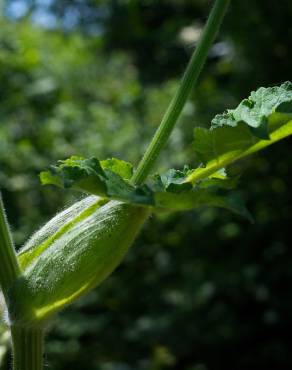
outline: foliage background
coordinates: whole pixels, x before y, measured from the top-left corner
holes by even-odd
[[[46,363],[50,369],[127,370],[203,370],[290,369],[292,365],[291,353],[292,301],[291,290],[292,270],[290,241],[292,214],[291,138],[235,166],[234,171],[243,172],[240,188],[255,219],[253,225],[223,210],[209,209],[151,218],[124,262],[112,276],[92,293],[59,315],[48,333]],[[42,188],[38,180],[38,173],[56,160],[75,154],[102,158],[115,156],[137,163],[174,91],[210,8],[210,2],[205,0],[112,0],[57,1],[51,0],[9,0],[1,3],[2,11],[0,22],[0,185],[17,247],[58,210],[73,202],[80,195],[48,187]],[[207,126],[214,114],[233,107],[252,90],[260,86],[273,85],[291,79],[292,5],[290,1],[272,2],[257,0],[250,2],[233,0],[222,30],[211,52],[197,88],[186,107],[182,118],[158,164],[159,170],[196,162],[191,145],[194,125]],[[8,369],[9,355],[3,356],[2,344],[8,340],[0,334],[1,370]]]

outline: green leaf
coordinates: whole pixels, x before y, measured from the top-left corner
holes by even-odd
[[[235,127],[238,123],[243,122],[252,129],[252,133],[256,134],[260,133],[259,138],[268,138],[267,126],[267,122],[270,115],[275,112],[286,113],[292,113],[292,82],[286,82],[281,85],[267,88],[262,87],[257,90],[252,92],[248,99],[244,99],[237,108],[230,110],[222,114],[216,115],[211,124],[212,128],[227,126]],[[262,134],[266,131],[266,135]]]
[[[189,210],[201,207],[205,207],[207,206],[225,208],[247,219],[252,222],[253,220],[251,215],[247,209],[239,193],[235,192],[218,192],[218,189],[212,189],[214,190],[198,188],[184,193],[173,193],[163,192],[155,194],[155,199],[158,209],[170,211],[180,211]]]
[[[187,181],[193,182],[211,175],[222,168],[239,159],[262,149],[292,134],[292,85],[289,81],[278,87],[261,88],[251,94],[249,98],[244,100],[236,109],[227,111],[228,112],[217,116],[213,119],[210,130],[199,128],[195,129],[194,147],[197,156],[202,161],[203,165],[189,174]]]
[[[204,206],[221,207],[232,211],[252,221],[252,217],[246,208],[242,199],[241,198],[239,193],[231,191],[230,190],[235,188],[239,178],[209,178],[199,181],[194,186],[191,182],[187,182],[188,174],[191,170],[185,168],[183,171],[171,170],[165,175],[160,176],[156,175],[154,178],[155,183],[152,187],[157,190],[154,194],[154,202],[156,210],[173,211],[178,211],[189,210]],[[167,177],[167,183],[162,181]],[[173,178],[174,183],[171,182]],[[172,185],[175,185],[174,189]]]
[[[51,166],[49,171],[40,173],[40,177],[42,184],[53,184],[60,187],[67,188],[74,188],[78,190],[82,190],[102,196],[106,194],[106,183],[105,185],[106,176],[99,162],[96,158],[91,158],[87,159],[80,157],[74,156],[63,161],[59,161],[59,166]]]
[[[133,170],[130,163],[115,158],[101,161],[93,157],[88,159],[81,157],[73,157],[59,162],[58,166],[51,166],[49,171],[43,172],[39,175],[43,185],[51,184],[64,188],[70,188],[92,194],[111,199],[120,200],[140,204],[151,205],[153,201],[147,187],[143,186],[136,188],[127,181],[131,177]]]
[[[110,170],[115,173],[127,180],[130,180],[133,174],[133,167],[131,163],[115,158],[112,158],[100,161],[101,167],[105,170]]]
[[[179,170],[171,169],[164,174],[160,175],[155,175],[154,178],[154,189],[157,191],[165,191],[175,193],[180,193],[180,192],[188,190],[192,188],[192,184],[185,181],[187,175],[191,172],[188,166],[185,166],[183,170]]]
[[[228,179],[223,171],[214,173],[213,177],[198,182],[194,185],[186,179],[193,171],[186,165],[183,170],[178,170],[172,169],[161,175],[155,175],[147,185],[137,186],[133,186],[127,180],[119,175],[125,175],[128,179],[133,170],[127,163],[120,160],[114,159],[103,161],[99,161],[95,158],[86,159],[78,157],[72,157],[67,160],[60,162],[59,166],[55,166],[49,171],[41,173],[41,179],[44,184],[52,184],[66,188],[70,188],[104,197],[100,202],[104,202],[105,198],[114,200],[118,200],[135,205],[150,207],[154,211],[176,211],[187,210],[205,206],[210,206],[223,207],[234,211],[246,217],[251,218],[241,202],[234,202],[232,194],[228,195],[227,190],[233,189],[237,183],[237,179]],[[21,264],[25,264],[25,256],[20,256]],[[66,223],[60,232],[67,229],[68,225]],[[31,241],[28,246],[36,243]],[[42,247],[38,249],[40,251]]]

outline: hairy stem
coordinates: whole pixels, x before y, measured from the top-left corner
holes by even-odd
[[[231,0],[216,0],[215,4],[210,14],[199,43],[194,52],[188,65],[176,94],[172,100],[158,128],[135,173],[132,178],[132,183],[137,184],[141,184],[150,172],[157,158],[168,139],[179,117],[187,99],[191,91],[197,80],[201,70],[205,62],[210,48],[218,31],[230,1]]]
[[[20,268],[17,259],[15,250],[13,244],[12,238],[10,234],[8,223],[6,217],[2,200],[0,194],[0,265],[0,285],[6,300],[8,297],[8,291],[11,285],[16,279],[20,274]]]
[[[43,355],[44,349],[43,342],[44,332],[42,328],[21,327],[13,326],[12,325],[11,330],[13,350],[13,370],[43,370]]]

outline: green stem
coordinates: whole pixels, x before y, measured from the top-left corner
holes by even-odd
[[[17,260],[16,253],[14,248],[13,243],[5,213],[3,203],[0,194],[0,262],[0,284],[6,300],[8,296],[8,291],[11,285],[16,279],[20,274],[20,268]]]
[[[13,326],[11,328],[12,341],[13,349],[13,370],[43,370],[43,356],[44,348],[43,344],[44,334],[44,330],[41,328],[21,327]]]
[[[141,184],[150,172],[159,154],[166,143],[179,117],[187,99],[191,91],[197,80],[201,70],[207,58],[209,50],[218,31],[230,1],[231,0],[216,0],[215,4],[210,14],[199,43],[194,52],[185,72],[178,90],[171,102],[160,124],[136,171],[131,180],[136,185]]]

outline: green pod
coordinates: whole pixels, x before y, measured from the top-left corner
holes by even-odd
[[[56,216],[30,239],[28,243],[20,252],[18,257],[23,273],[11,289],[10,294],[13,305],[10,310],[12,322],[17,321],[19,325],[37,325],[45,321],[53,314],[103,281],[117,266],[121,262],[134,239],[150,213],[148,208],[135,206],[117,201],[105,202],[102,198],[90,196]]]

